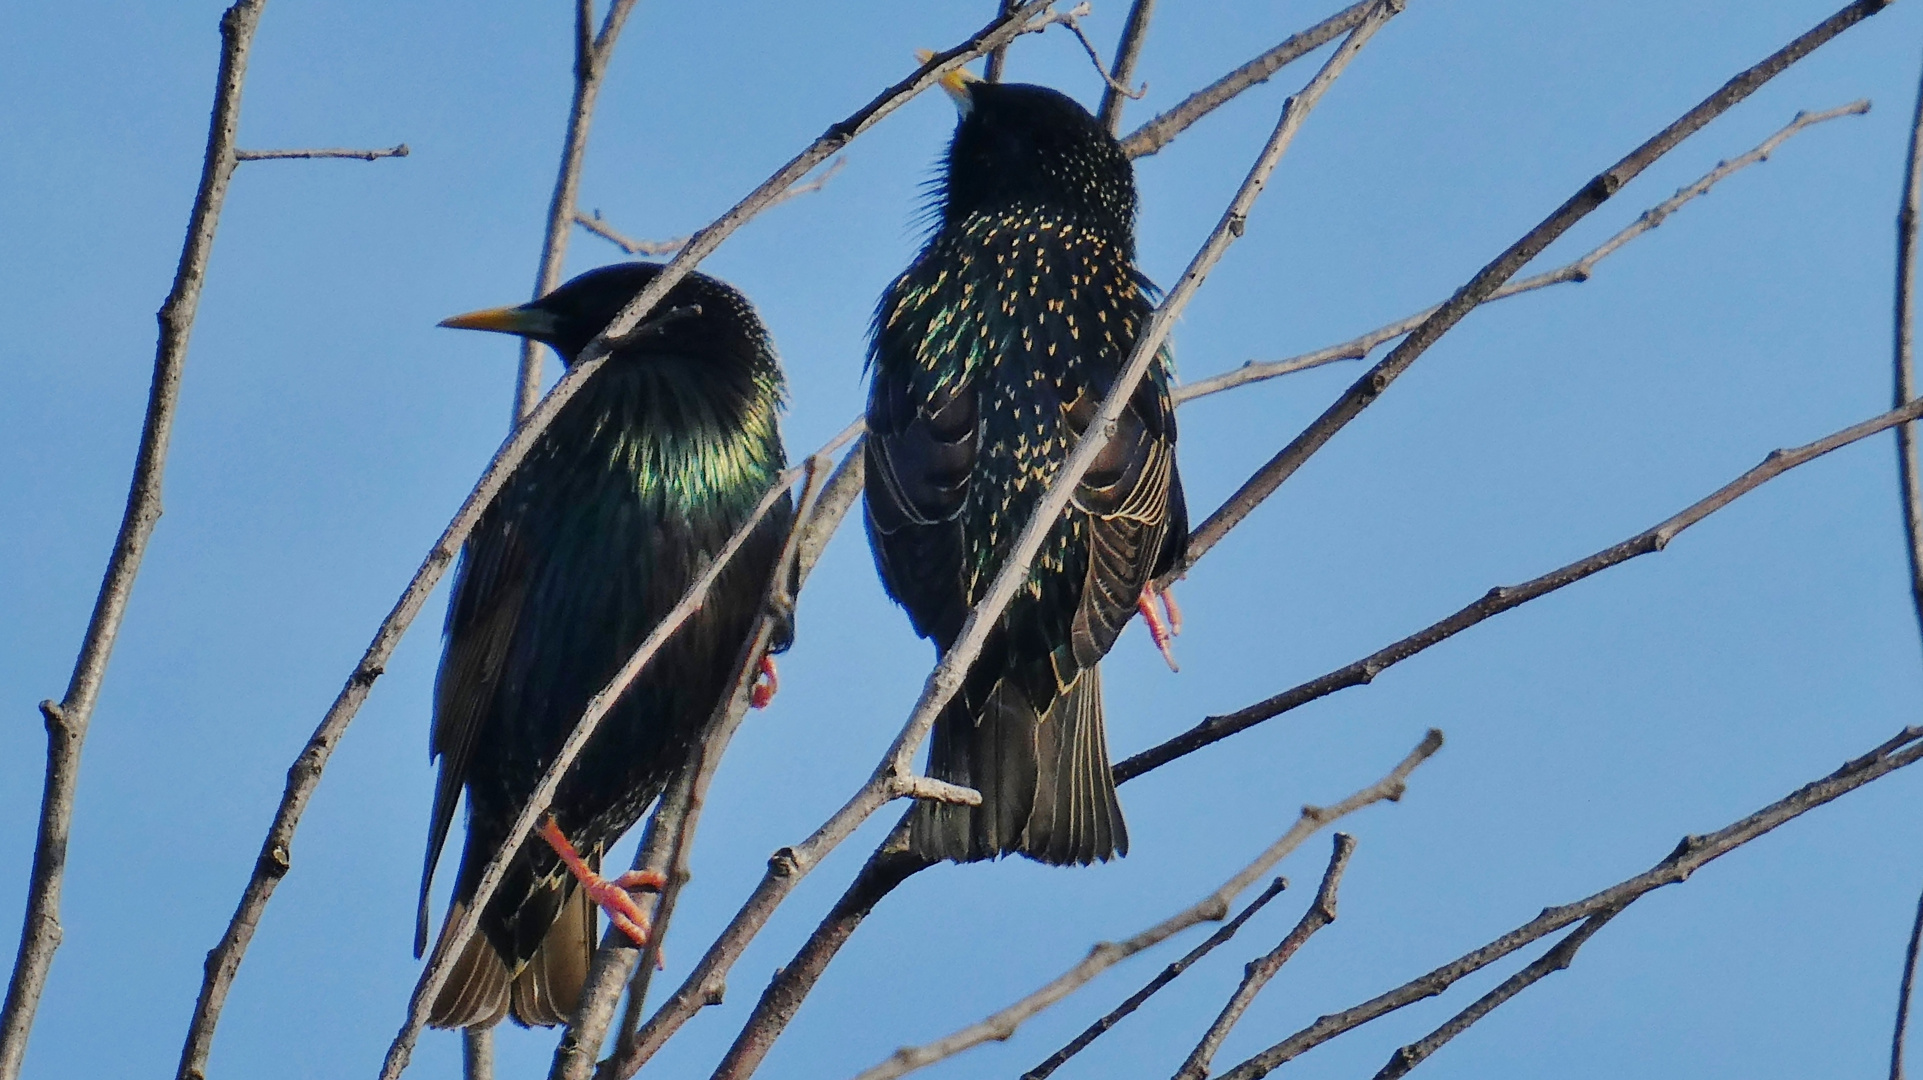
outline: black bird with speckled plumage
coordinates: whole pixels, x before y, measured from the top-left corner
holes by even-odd
[[[604,366],[567,402],[482,517],[466,544],[450,602],[430,750],[441,762],[420,898],[415,953],[426,944],[428,885],[463,789],[467,797],[469,829],[452,900],[457,911],[470,902],[484,868],[585,708],[736,532],[785,466],[777,421],[784,383],[769,335],[745,297],[721,281],[692,273],[667,293],[659,317],[617,344]],[[759,612],[793,514],[785,495],[724,569],[702,606],[665,644],[604,719],[560,784],[550,809],[561,832],[594,866],[656,796],[734,679],[743,642]],[[524,840],[429,1015],[434,1027],[488,1026],[507,1015],[524,1024],[564,1023],[575,1007],[596,940],[594,906],[543,839]],[[442,325],[513,333],[549,343],[568,364],[662,269],[651,263],[627,263],[587,272],[533,303],[452,318]]]
[[[920,633],[945,652],[1111,387],[1150,315],[1152,287],[1135,267],[1133,170],[1116,141],[1080,104],[1049,88],[952,77],[943,84],[962,110],[935,201],[939,224],[914,262],[882,297],[871,334],[865,517],[880,576]],[[1176,463],[1171,357],[1164,348],[1135,390],[1112,438],[1080,484],[958,693],[934,725],[928,774],[981,791],[980,808],[921,802],[912,818],[910,846],[924,858],[968,861],[1018,853],[1050,864],[1080,864],[1127,853],[1127,835],[1109,770],[1098,663],[1135,611],[1145,586],[1179,559],[1187,541],[1186,510]]]

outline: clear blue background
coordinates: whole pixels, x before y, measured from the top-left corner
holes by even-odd
[[[434,328],[445,315],[527,296],[569,96],[569,5],[273,3],[259,28],[240,128],[244,147],[411,144],[405,161],[248,163],[235,177],[195,331],[160,521],[87,743],[58,954],[26,1067],[36,1079],[171,1073],[207,951],[231,913],[291,762],[395,596],[505,432],[514,343]],[[835,963],[768,1062],[767,1076],[838,1078],[976,1018],[1215,887],[1296,816],[1375,779],[1433,724],[1450,738],[1401,803],[1361,813],[1340,915],[1270,987],[1218,1058],[1224,1065],[1561,904],[1646,868],[1686,834],[1721,827],[1915,722],[1923,679],[1886,434],[1778,479],[1653,555],[1486,623],[1380,677],[1126,786],[1134,853],[1122,863],[1073,873],[1017,862],[927,872],[886,902]],[[1549,252],[1567,259],[1804,110],[1871,96],[1875,111],[1808,131],[1601,266],[1595,278],[1476,312],[1201,564],[1181,593],[1190,621],[1174,676],[1132,630],[1106,665],[1117,756],[1353,659],[1474,599],[1643,530],[1757,461],[1887,408],[1894,215],[1923,39],[1923,6],[1907,2],[1846,33],[1664,159]],[[218,47],[219,2],[11,5],[0,16],[0,694],[0,924],[11,948],[29,863],[44,747],[35,701],[61,695],[121,510],[149,377],[155,328],[199,170]],[[1644,0],[1606,4],[1411,0],[1314,113],[1237,244],[1176,330],[1191,377],[1344,339],[1443,297],[1581,184],[1727,79],[1827,15],[1838,0]],[[1873,1076],[1882,1070],[1902,951],[1922,872],[1919,774],[1900,774],[1814,813],[1628,910],[1560,973],[1470,1031],[1422,1068],[1432,1077]],[[711,219],[832,122],[986,19],[993,4],[643,4],[614,59],[588,155],[581,202],[634,236],[677,236]],[[335,756],[226,1009],[212,1076],[371,1076],[412,987],[411,915],[432,774],[424,750],[441,599],[408,637]],[[900,723],[932,658],[878,589],[858,529],[845,530],[809,588],[777,706],[750,719],[719,777],[664,973],[678,981],[780,845],[802,838],[860,782]],[[791,375],[790,448],[805,453],[858,412],[864,330],[876,295],[917,247],[919,194],[954,120],[934,93],[857,140],[829,188],[753,221],[706,264],[757,300]],[[1139,166],[1143,266],[1171,282],[1217,216],[1307,64],[1248,94]],[[1328,848],[1320,838],[1284,867],[1297,886],[1188,978],[1080,1057],[1063,1076],[1167,1075],[1254,955],[1276,941],[1306,903]],[[1361,370],[1348,363],[1186,407],[1181,458],[1194,508],[1209,510]],[[1135,123],[1329,11],[1330,3],[1163,4],[1143,58]],[[807,880],[734,971],[727,1003],[696,1018],[653,1066],[660,1076],[704,1076],[749,1008],[893,817],[884,814]],[[931,1077],[1011,1076],[1035,1063],[1194,939],[1123,966],[1015,1036],[929,1072]],[[1521,956],[1290,1065],[1299,1077],[1362,1076],[1526,961]],[[1009,72],[1096,101],[1100,84],[1067,33],[1021,41]],[[501,1075],[544,1074],[552,1033],[504,1032]],[[459,1039],[428,1036],[415,1074],[456,1075]],[[570,273],[620,257],[597,238],[574,236]],[[1127,5],[1102,0],[1087,29],[1109,49]]]

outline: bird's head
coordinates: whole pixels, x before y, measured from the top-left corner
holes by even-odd
[[[987,82],[958,69],[943,78],[942,87],[956,103],[961,115],[949,150],[941,189],[943,220],[957,222],[972,212],[1018,204],[1050,206],[1126,234],[1132,230],[1136,201],[1131,164],[1112,135],[1083,107],[1065,94],[1037,85]]]
[[[480,310],[442,320],[440,326],[507,333],[547,343],[569,364],[664,268],[656,263],[633,262],[608,265],[579,275],[537,300],[516,306]],[[768,350],[766,332],[747,300],[729,285],[700,274],[689,274],[669,292],[632,341],[636,345],[647,344],[646,352],[707,356],[732,353],[759,354]]]

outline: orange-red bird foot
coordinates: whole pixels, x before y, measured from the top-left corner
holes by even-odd
[[[1182,627],[1182,615],[1171,588],[1158,592],[1150,587],[1144,589],[1138,601],[1138,610],[1144,619],[1152,639],[1171,671],[1179,672],[1180,668],[1172,653],[1171,639],[1180,634]],[[1159,598],[1161,610],[1156,609]]]
[[[763,709],[769,705],[779,690],[779,677],[774,658],[765,654],[760,661],[760,670],[756,682],[751,691],[751,706],[756,709]]]
[[[607,914],[613,924],[624,932],[637,947],[646,947],[652,919],[636,902],[633,893],[643,891],[659,891],[666,883],[663,875],[650,871],[628,871],[611,882],[592,870],[550,816],[540,828],[539,835],[550,845],[587,892],[588,896]]]

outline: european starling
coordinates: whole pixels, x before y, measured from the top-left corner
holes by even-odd
[[[777,421],[784,383],[769,335],[745,297],[721,281],[693,273],[668,293],[652,322],[628,337],[562,410],[484,514],[464,549],[450,604],[430,748],[441,762],[421,890],[414,951],[426,944],[428,886],[463,786],[467,793],[468,833],[452,907],[457,915],[473,897],[480,875],[586,706],[745,521],[785,464]],[[525,1026],[565,1021],[576,1006],[595,940],[594,898],[638,915],[623,889],[645,884],[635,876],[582,889],[562,859],[578,847],[588,872],[661,790],[732,681],[744,642],[759,612],[793,514],[785,496],[736,554],[697,613],[672,636],[604,720],[558,788],[546,837],[522,843],[430,1014],[437,1027],[488,1026],[509,1014]],[[533,303],[452,317],[441,325],[512,333],[548,343],[569,363],[662,268],[631,262],[589,271]],[[637,939],[644,930],[615,919]]]
[[[1133,169],[1113,137],[1080,105],[1048,87],[984,82],[959,73],[943,81],[962,112],[931,207],[937,226],[913,263],[885,292],[871,330],[865,519],[881,578],[920,634],[945,653],[1115,381],[1150,313],[1153,286],[1135,269]],[[1132,395],[1109,442],[1081,482],[957,694],[934,725],[929,775],[981,791],[980,808],[924,802],[913,811],[910,844],[925,858],[973,861],[1015,852],[1051,864],[1083,864],[1127,853],[1126,830],[1109,771],[1098,664],[1138,607],[1163,645],[1147,585],[1181,556],[1187,541],[1186,510],[1176,464],[1171,358],[1164,349]]]

